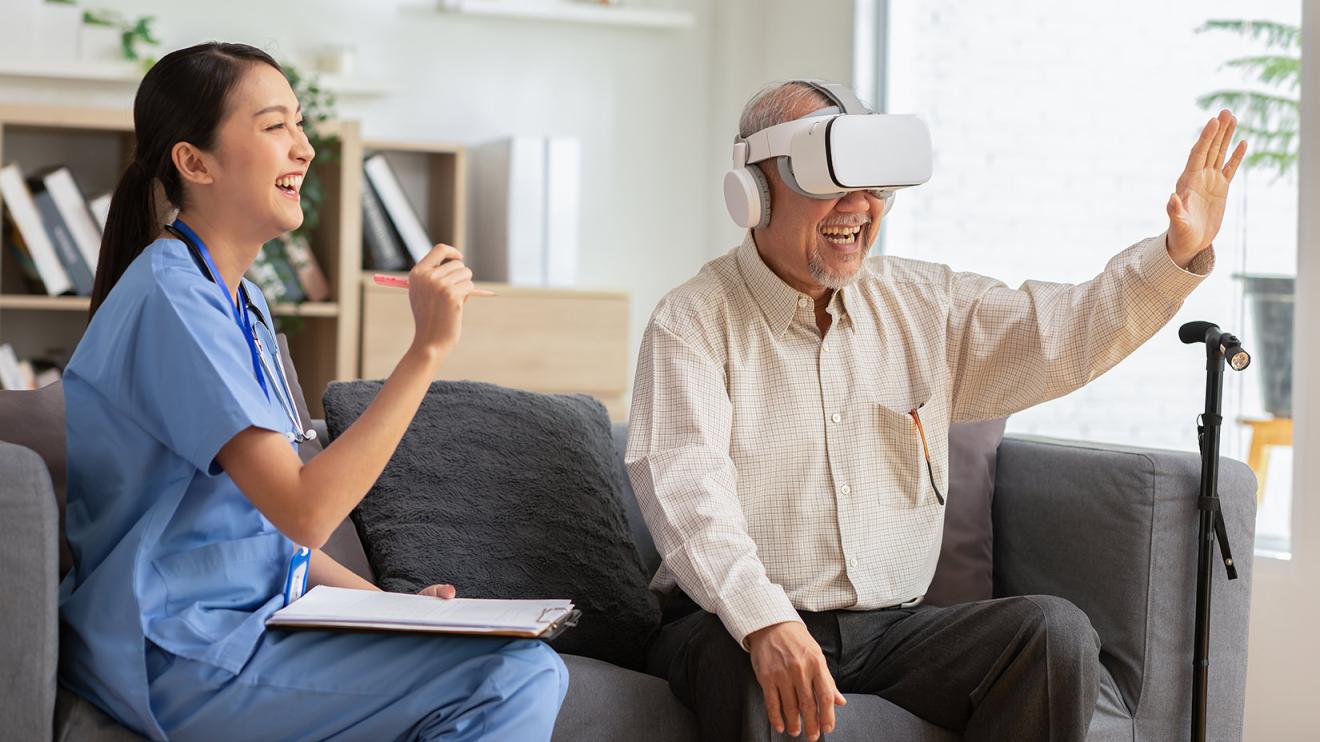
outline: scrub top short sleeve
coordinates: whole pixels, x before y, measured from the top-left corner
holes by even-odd
[[[214,458],[229,439],[251,426],[283,433],[288,426],[275,412],[270,379],[264,392],[256,377],[249,347],[218,286],[202,278],[183,281],[162,281],[155,292],[144,301],[134,356],[137,360],[128,391],[145,429],[200,470],[215,476],[222,471]]]

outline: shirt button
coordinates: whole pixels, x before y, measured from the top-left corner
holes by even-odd
[[[803,308],[807,308],[811,303],[809,299],[805,297],[799,297],[798,302],[799,307]]]
[[[843,495],[850,495],[852,491],[850,485],[845,484],[839,489]]]
[[[859,561],[855,558],[848,558],[848,567],[856,567]]]
[[[830,351],[830,346],[828,342],[823,342],[822,345],[822,349],[825,353]]]
[[[841,422],[841,415],[838,413],[834,413],[831,417],[832,422],[837,423]]]

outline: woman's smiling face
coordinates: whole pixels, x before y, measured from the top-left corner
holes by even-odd
[[[246,222],[244,230],[264,236],[263,241],[296,229],[304,221],[300,200],[300,187],[315,153],[303,130],[301,110],[296,97],[282,72],[265,64],[250,64],[242,79],[232,91],[207,164],[212,176],[212,196],[225,202],[230,213],[240,215]]]

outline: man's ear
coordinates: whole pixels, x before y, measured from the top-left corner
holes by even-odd
[[[209,168],[209,157],[201,150],[188,142],[177,142],[171,150],[171,159],[184,182],[199,185],[211,184],[215,179]]]

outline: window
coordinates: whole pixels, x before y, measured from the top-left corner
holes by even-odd
[[[885,253],[951,264],[1017,285],[1027,279],[1079,282],[1096,274],[1112,254],[1167,227],[1164,206],[1196,135],[1218,106],[1203,109],[1197,99],[1220,90],[1254,90],[1297,99],[1296,87],[1259,83],[1254,69],[1224,64],[1229,60],[1257,55],[1298,56],[1298,46],[1268,46],[1268,37],[1205,26],[1212,19],[1262,18],[1296,28],[1301,23],[1299,0],[1266,0],[1247,7],[1231,2],[1066,4],[1034,0],[1012,6],[944,0],[894,0],[876,5],[884,30],[879,46],[885,111],[919,113],[931,127],[936,153],[934,176],[928,184],[900,193],[882,236]],[[1204,350],[1178,342],[1177,326],[1194,319],[1211,320],[1242,337],[1255,362],[1245,373],[1225,372],[1223,455],[1252,461],[1265,482],[1258,519],[1258,551],[1287,557],[1292,506],[1291,445],[1284,445],[1292,428],[1285,387],[1291,378],[1291,294],[1296,265],[1297,170],[1265,165],[1239,170],[1216,245],[1217,267],[1168,326],[1118,367],[1078,392],[1013,416],[1008,431],[1196,451],[1195,421],[1204,404]],[[1248,133],[1250,152],[1295,149],[1297,140],[1272,142]],[[1232,105],[1242,123],[1250,119],[1247,105]]]

